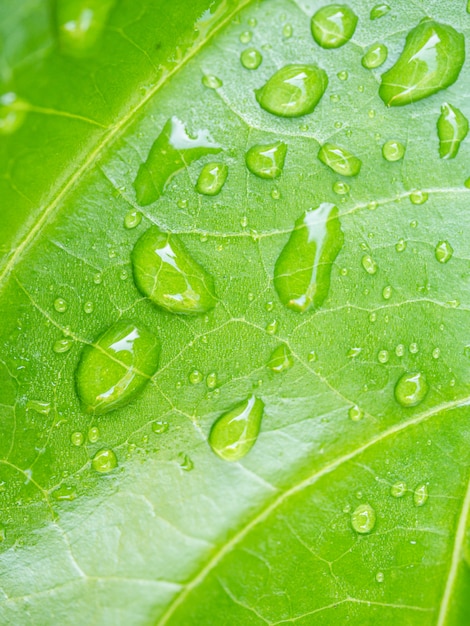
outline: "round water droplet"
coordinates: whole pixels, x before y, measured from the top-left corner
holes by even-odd
[[[390,162],[394,162],[402,159],[404,155],[405,151],[405,146],[396,140],[389,140],[383,145],[382,150],[383,157]]]
[[[53,350],[58,354],[64,353],[69,351],[71,348],[73,344],[73,340],[68,338],[63,338],[56,341],[53,346]]]
[[[152,423],[152,430],[154,433],[159,435],[164,433],[168,431],[169,426],[167,422],[160,421],[156,421]]]
[[[240,58],[241,63],[246,69],[253,70],[257,69],[261,65],[263,58],[261,53],[255,48],[248,48],[241,53]]]
[[[377,572],[375,578],[378,583],[382,583],[383,582],[385,577],[384,576],[383,572]]]
[[[214,75],[204,75],[202,79],[202,82],[204,86],[210,89],[217,89],[223,86],[223,83],[221,79]]]
[[[84,444],[84,436],[82,432],[77,431],[77,432],[72,433],[71,438],[71,440],[72,444],[78,447]]]
[[[244,457],[252,448],[258,436],[263,415],[264,409],[264,403],[253,395],[249,398],[231,410],[221,415],[213,425],[209,437],[209,443],[213,451],[221,458],[227,461],[238,461]]]
[[[222,163],[213,162],[207,164],[202,168],[196,186],[196,190],[200,193],[205,195],[214,196],[220,193],[225,183],[228,173],[228,166]]]
[[[26,102],[19,98],[13,91],[0,95],[0,135],[6,135],[14,133],[23,123],[26,115],[27,106]]]
[[[349,75],[347,71],[345,70],[340,70],[342,71],[338,72],[337,77],[340,79],[338,80],[344,81],[348,79]]]
[[[54,307],[57,312],[62,313],[66,311],[68,306],[67,302],[63,299],[63,298],[59,297],[54,301]]]
[[[380,350],[377,357],[379,362],[383,364],[387,363],[389,359],[389,352],[386,350]]]
[[[94,284],[98,285],[102,283],[102,276],[100,272],[99,272],[94,275],[93,280]]]
[[[371,9],[370,14],[370,18],[371,20],[375,20],[380,18],[384,16],[390,11],[390,6],[385,3],[381,3],[376,5]]]
[[[387,58],[388,54],[388,49],[384,44],[380,43],[374,43],[367,51],[362,58],[361,62],[364,68],[369,69],[374,69],[380,66],[384,63]]]
[[[291,368],[294,364],[294,359],[290,350],[285,344],[281,344],[273,351],[268,362],[267,367],[271,369],[273,372],[278,373],[285,371]]]
[[[298,117],[312,112],[323,95],[328,83],[328,79],[324,70],[315,65],[297,65],[291,64],[285,66],[276,72],[266,83],[263,87],[255,91],[257,101],[263,109],[275,115],[286,117]]]
[[[469,124],[467,119],[463,113],[457,108],[448,103],[444,103],[441,108],[441,114],[438,119],[437,126],[439,141],[439,154],[441,158],[446,159],[455,158],[459,150],[460,145],[467,135],[469,128]]]
[[[358,174],[361,168],[362,164],[361,160],[345,149],[330,143],[325,143],[320,149],[318,153],[318,159],[332,170],[341,175],[350,177]]]
[[[427,501],[429,496],[428,493],[428,489],[425,484],[421,484],[416,487],[413,494],[413,500],[416,507],[420,507],[424,505]]]
[[[245,156],[247,167],[252,173],[261,178],[268,179],[273,179],[278,178],[281,174],[283,169],[287,151],[287,145],[282,142],[277,142],[273,144],[252,146],[247,152]]]
[[[94,305],[93,302],[89,301],[88,301],[84,303],[83,309],[86,314],[90,314],[92,313],[94,309]]]
[[[324,48],[330,49],[340,47],[349,41],[355,31],[358,19],[356,15],[347,5],[336,4],[332,4],[320,8],[313,16],[311,22],[311,29],[312,35],[317,44]]]
[[[336,194],[341,195],[345,195],[345,194],[349,193],[350,189],[349,185],[346,183],[342,181],[336,181],[333,185],[333,190]]]
[[[100,434],[99,428],[97,427],[91,427],[88,432],[88,439],[91,443],[95,443],[99,440]]]
[[[92,461],[92,466],[94,470],[100,473],[106,473],[111,471],[116,468],[118,464],[116,454],[110,449],[102,449],[96,453]]]
[[[424,399],[428,391],[428,387],[425,376],[421,372],[405,373],[398,381],[395,387],[395,397],[398,403],[405,407],[414,407],[421,403]]]
[[[392,485],[390,491],[391,495],[396,498],[400,498],[404,496],[407,490],[406,482],[402,481],[398,481]]]
[[[406,241],[404,239],[400,239],[395,246],[396,251],[398,252],[402,252],[406,249],[407,245]]]
[[[361,534],[365,534],[369,533],[374,529],[376,521],[376,514],[374,509],[368,504],[365,503],[358,506],[352,514],[351,517],[351,523],[353,528],[357,533]]]
[[[356,405],[353,405],[353,406],[349,408],[348,415],[351,420],[357,422],[357,421],[361,421],[364,417],[364,413],[360,407]]]
[[[240,42],[245,44],[250,42],[252,38],[253,34],[251,31],[245,31],[241,33],[239,37]]]
[[[409,350],[411,354],[415,354],[418,353],[419,349],[418,344],[413,342],[413,343],[410,344],[409,349]]]
[[[189,379],[190,383],[194,385],[198,384],[203,381],[203,376],[201,372],[197,370],[193,370],[189,375]]]
[[[135,210],[127,213],[124,219],[124,225],[126,229],[132,229],[136,227],[141,223],[142,219],[142,213],[139,211],[135,211]]]
[[[411,202],[415,205],[419,205],[423,204],[427,201],[428,197],[428,193],[420,190],[416,190],[416,191],[411,192],[409,197],[410,197]]]
[[[453,255],[453,249],[448,241],[440,241],[437,245],[435,249],[435,257],[437,261],[443,264],[447,263],[451,259]]]
[[[361,260],[362,267],[363,267],[368,274],[372,275],[376,274],[377,270],[378,270],[378,266],[374,259],[369,255],[364,255]]]

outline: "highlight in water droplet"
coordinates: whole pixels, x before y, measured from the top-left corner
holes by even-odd
[[[356,15],[347,5],[336,4],[332,4],[320,8],[313,16],[311,22],[311,29],[312,35],[317,44],[324,48],[330,49],[341,47],[350,40],[355,31],[358,19]]]
[[[213,425],[209,437],[209,443],[213,451],[222,459],[228,461],[239,461],[250,451],[257,439],[259,432],[264,410],[264,403],[253,395],[246,400],[221,416],[217,420]]]

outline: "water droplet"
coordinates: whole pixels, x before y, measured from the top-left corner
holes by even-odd
[[[424,505],[427,501],[429,496],[428,493],[428,489],[425,484],[421,484],[415,488],[413,495],[413,500],[416,507],[420,507]]]
[[[374,69],[380,66],[384,63],[387,58],[388,54],[388,49],[384,44],[380,43],[375,43],[367,51],[362,58],[361,62],[364,68],[369,69]]]
[[[418,353],[419,349],[418,344],[413,342],[413,343],[410,344],[409,349],[409,350],[411,354],[415,354]]]
[[[205,165],[200,172],[196,186],[196,190],[200,193],[205,195],[214,196],[220,192],[225,183],[228,173],[228,166],[222,163],[213,162]]]
[[[94,308],[93,302],[89,301],[88,301],[84,303],[83,309],[86,314],[90,314],[93,312]]]
[[[338,174],[345,176],[356,176],[360,171],[362,163],[360,159],[345,149],[326,142],[320,149],[318,153],[318,159]]]
[[[337,77],[340,79],[338,80],[344,81],[348,79],[349,75],[347,71],[345,70],[340,70],[342,71],[338,72]]]
[[[250,31],[245,31],[241,33],[239,37],[239,41],[244,44],[245,44],[249,43],[252,39],[253,33]]]
[[[92,466],[94,470],[100,473],[106,473],[111,471],[116,468],[118,464],[116,454],[110,449],[100,449],[95,455],[92,461]]]
[[[51,407],[51,403],[49,402],[37,400],[28,400],[26,405],[26,409],[34,411],[39,414],[47,416],[50,412]]]
[[[406,248],[407,244],[405,240],[403,239],[401,239],[396,243],[395,248],[397,252],[403,252]]]
[[[267,366],[274,372],[279,373],[291,368],[294,364],[294,360],[290,350],[285,344],[281,344],[273,351],[268,362]]]
[[[390,492],[392,496],[396,498],[400,498],[404,496],[407,490],[406,482],[402,481],[398,481],[391,486]]]
[[[375,20],[380,18],[384,16],[390,11],[390,7],[389,5],[385,3],[375,5],[371,10],[370,13],[370,18],[371,20]]]
[[[435,348],[432,353],[432,357],[435,359],[438,359],[440,356],[440,350],[439,348]]]
[[[360,347],[351,347],[347,354],[348,359],[349,358],[356,358],[362,352],[362,348]]]
[[[263,58],[261,53],[255,48],[248,48],[241,53],[240,58],[241,63],[245,68],[250,70],[254,70],[258,68],[262,62]]]
[[[63,338],[56,341],[53,346],[53,350],[58,354],[68,352],[71,348],[73,344],[73,340],[72,340],[68,338]]]
[[[361,421],[364,417],[364,413],[362,409],[358,406],[357,405],[353,405],[353,406],[349,408],[348,415],[351,420],[357,422],[357,421]]]
[[[84,436],[82,432],[77,431],[77,432],[72,433],[71,438],[71,443],[75,446],[80,447],[84,442]]]
[[[216,422],[212,426],[209,437],[209,443],[214,452],[220,457],[227,461],[238,461],[244,457],[250,450],[253,446],[258,436],[264,409],[264,403],[259,399],[252,395],[250,398],[235,407],[218,418]]]
[[[395,349],[395,353],[398,357],[402,357],[403,356],[405,352],[405,348],[403,344],[398,344]]]
[[[382,583],[384,580],[384,576],[383,572],[377,572],[375,578],[378,583]]]
[[[377,270],[378,270],[378,266],[374,259],[369,255],[364,255],[361,260],[362,267],[365,269],[368,274],[372,275],[376,274]]]
[[[282,142],[277,142],[273,144],[252,146],[247,152],[245,156],[247,167],[252,173],[261,178],[268,179],[273,179],[277,178],[281,175],[284,165],[287,149],[287,145]]]
[[[202,78],[202,84],[206,87],[210,89],[217,89],[223,86],[223,83],[221,79],[214,75],[204,75]]]
[[[214,372],[212,372],[207,375],[206,380],[206,384],[209,389],[212,389],[216,387],[217,383],[217,374]]]
[[[208,154],[214,154],[220,152],[220,146],[213,142],[207,130],[200,130],[195,137],[191,137],[186,130],[183,122],[174,116],[167,121],[160,134],[153,144],[145,162],[140,165],[134,184],[138,203],[142,206],[151,204],[161,196],[167,184],[175,175],[193,162]]]
[[[64,0],[54,3],[55,11],[56,31],[61,52],[69,56],[80,57],[86,56],[93,51],[106,25],[109,13],[115,3],[115,0],[97,0],[77,1]]]
[[[448,241],[440,241],[437,245],[435,249],[435,257],[437,261],[443,264],[447,263],[452,257],[454,252],[452,247]]]
[[[286,39],[288,39],[292,37],[293,33],[293,28],[291,24],[286,24],[283,26],[282,33],[283,37]]]
[[[441,108],[441,113],[438,119],[437,126],[439,141],[439,154],[441,158],[446,159],[455,158],[458,152],[461,143],[468,134],[469,124],[467,119],[463,113],[458,109],[450,104],[444,103]]]
[[[317,359],[317,355],[315,350],[311,350],[308,355],[308,362],[315,362]]]
[[[333,185],[333,191],[339,195],[344,195],[348,193],[349,193],[350,189],[349,185],[346,183],[342,181],[336,181]]]
[[[421,22],[408,33],[404,49],[394,66],[383,74],[379,94],[382,99],[387,106],[402,106],[420,100],[448,87],[456,81],[462,67],[465,57],[464,37],[451,26],[439,23],[432,20],[426,20]]]
[[[323,95],[328,83],[328,79],[324,70],[315,65],[297,65],[291,64],[285,66],[276,72],[261,89],[255,90],[256,98],[262,108],[272,114],[284,117],[298,117],[312,112]]]
[[[409,197],[413,205],[419,205],[423,204],[427,201],[428,197],[428,193],[420,190],[416,190],[416,191],[411,192]]]
[[[278,323],[277,320],[273,320],[266,325],[266,332],[271,335],[274,335],[276,332],[278,327]]]
[[[14,133],[23,123],[26,115],[27,106],[26,102],[19,98],[13,91],[0,95],[0,135],[6,135]]]
[[[126,229],[132,229],[136,227],[141,223],[142,219],[142,212],[134,210],[133,211],[129,211],[126,215],[124,219],[124,225]]]
[[[140,393],[157,368],[160,350],[159,341],[150,331],[129,321],[120,320],[99,336],[95,343],[84,348],[76,373],[76,382],[78,394],[86,411],[101,414],[124,406]]]
[[[94,284],[98,285],[102,283],[102,276],[100,272],[99,272],[94,275],[93,280]]]
[[[152,423],[152,430],[154,433],[159,435],[164,433],[168,431],[169,426],[167,422],[160,421],[156,421]]]
[[[311,29],[312,35],[317,44],[326,49],[338,48],[348,42],[354,33],[358,19],[356,15],[347,5],[336,4],[332,4],[320,8],[313,16],[311,22]]]
[[[351,517],[351,523],[353,528],[357,533],[362,534],[366,534],[371,532],[375,526],[376,520],[376,514],[374,509],[368,504],[365,503],[358,506],[352,514]]]
[[[414,407],[421,403],[425,397],[428,391],[428,387],[425,376],[422,373],[416,372],[405,373],[398,381],[395,387],[395,397],[398,403],[405,407]]]
[[[274,272],[274,286],[282,303],[287,307],[302,313],[312,306],[320,307],[329,293],[332,265],[342,248],[344,237],[338,217],[338,209],[332,203],[322,203],[318,208],[306,211],[296,222],[289,239],[277,259]]]
[[[144,233],[136,243],[131,255],[135,282],[139,290],[155,304],[173,313],[190,314],[204,313],[214,307],[216,302],[212,277],[190,256],[186,248],[177,236],[163,232],[156,226],[152,226]]]
[[[193,370],[189,375],[189,380],[191,384],[195,385],[201,383],[203,379],[203,376],[201,372],[197,370]]]
[[[54,307],[57,312],[62,313],[66,311],[68,306],[66,301],[63,298],[59,297],[54,301]]]
[[[68,485],[62,485],[53,491],[51,495],[55,500],[60,501],[72,501],[76,498],[76,494],[75,490],[72,486]]]
[[[98,427],[94,426],[89,428],[87,436],[90,443],[95,443],[99,440],[100,436],[100,432]]]
[[[402,159],[404,155],[405,151],[405,146],[396,140],[389,140],[383,145],[382,150],[383,157],[390,162],[394,162]]]
[[[382,292],[382,296],[385,300],[389,300],[391,298],[392,292],[392,287],[390,286],[385,286]]]
[[[389,359],[389,352],[386,350],[380,350],[378,353],[378,361],[383,364],[387,363]]]

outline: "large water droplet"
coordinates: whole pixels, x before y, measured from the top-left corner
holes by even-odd
[[[371,532],[375,526],[376,520],[376,514],[371,505],[365,503],[358,506],[351,515],[351,523],[354,530],[360,534],[367,534]]]
[[[312,112],[323,95],[328,83],[328,79],[325,71],[315,65],[286,65],[275,73],[262,88],[255,91],[257,100],[261,107],[272,114],[285,117],[298,117]]]
[[[209,437],[209,442],[213,450],[218,456],[227,461],[237,461],[244,457],[250,450],[253,446],[258,436],[264,409],[264,403],[259,399],[252,395],[251,397],[231,410],[224,414],[213,424]]]
[[[345,149],[330,143],[325,143],[320,149],[318,156],[319,160],[335,172],[344,176],[354,176],[359,173],[362,163],[360,159]]]
[[[86,411],[101,414],[124,406],[140,393],[157,368],[160,350],[159,340],[146,329],[127,320],[120,320],[101,335],[94,344],[84,348],[76,373],[76,384],[79,397]]]
[[[364,55],[361,61],[362,65],[367,69],[374,69],[382,65],[385,61],[387,59],[388,51],[387,47],[381,43],[374,43],[368,50]]]
[[[289,348],[285,344],[281,344],[273,351],[268,362],[267,366],[274,372],[279,373],[291,368],[294,364],[294,360],[291,352]]]
[[[222,163],[213,162],[205,165],[202,169],[199,176],[196,187],[198,192],[205,195],[214,196],[220,192],[225,183],[228,173],[228,166]]]
[[[213,142],[207,130],[200,131],[195,137],[191,137],[186,130],[184,124],[177,117],[173,116],[166,123],[160,134],[153,144],[146,161],[140,165],[134,184],[138,203],[143,206],[151,204],[161,196],[167,183],[180,171],[204,155],[217,153],[221,150],[220,146]]]
[[[254,70],[258,68],[262,62],[263,58],[261,53],[255,48],[248,48],[241,53],[240,58],[241,63],[245,68],[250,70]]]
[[[458,152],[461,143],[467,135],[469,127],[468,121],[464,114],[458,109],[450,104],[444,103],[441,108],[441,113],[438,119],[437,126],[439,141],[439,154],[441,158],[446,159],[455,158]]]
[[[382,151],[383,157],[390,162],[394,162],[402,159],[404,155],[405,151],[404,145],[399,142],[395,140],[390,140],[383,144]]]
[[[428,385],[425,377],[421,372],[405,373],[398,381],[395,387],[395,397],[398,403],[405,407],[413,407],[421,403],[425,397],[428,391]]]
[[[461,70],[465,57],[465,47],[463,35],[457,32],[453,27],[430,20],[426,20],[421,22],[408,33],[404,49],[394,66],[383,74],[379,94],[386,105],[391,106],[402,106],[427,97],[447,87],[455,82]]]
[[[104,30],[109,14],[116,0],[57,0],[54,3],[57,32],[60,50],[65,54],[77,57],[81,57],[90,53]]]
[[[277,178],[281,175],[284,165],[287,149],[287,145],[282,142],[277,142],[273,144],[252,146],[246,153],[246,165],[251,172],[260,178],[271,179]]]
[[[26,116],[27,104],[22,99],[18,98],[16,94],[11,92],[0,95],[0,135],[4,135],[11,134],[17,130],[22,124]]]
[[[415,488],[413,495],[413,499],[415,506],[420,507],[424,505],[427,501],[429,496],[428,493],[428,489],[425,484],[421,484]]]
[[[213,308],[216,302],[212,277],[190,255],[181,240],[175,235],[163,232],[156,226],[152,226],[142,235],[135,245],[131,256],[135,281],[139,290],[155,304],[173,313],[192,314],[203,313]]]
[[[437,245],[435,249],[435,257],[437,261],[444,264],[448,262],[452,258],[453,254],[453,249],[448,241],[440,241]]]
[[[349,41],[355,31],[358,19],[356,15],[347,5],[336,4],[332,4],[321,8],[313,15],[311,22],[311,32],[316,43],[323,47],[328,49],[340,47]]]
[[[112,449],[102,449],[97,452],[94,457],[92,461],[92,466],[94,470],[100,473],[106,473],[111,471],[116,468],[118,464],[116,456]]]
[[[371,20],[375,20],[380,18],[384,16],[389,12],[391,7],[388,4],[384,3],[383,3],[375,5],[371,10],[370,13],[370,18]]]
[[[332,203],[322,203],[317,209],[306,211],[296,222],[289,239],[276,262],[274,273],[274,285],[281,301],[285,306],[299,312],[304,312],[311,306],[320,307],[329,293],[332,265],[343,245],[344,237],[338,217],[338,209]]]

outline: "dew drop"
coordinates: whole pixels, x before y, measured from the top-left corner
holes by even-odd
[[[383,364],[387,363],[389,359],[389,352],[386,350],[380,350],[378,353],[378,361]]]
[[[68,306],[66,301],[63,298],[59,297],[54,301],[54,307],[57,312],[62,313],[66,311]]]
[[[277,320],[273,320],[266,325],[266,332],[271,335],[274,335],[276,332],[278,327],[278,323]]]
[[[395,352],[396,356],[401,357],[403,356],[405,352],[405,348],[403,344],[398,344],[395,349]]]
[[[463,113],[458,109],[450,104],[444,103],[441,108],[441,113],[438,119],[437,126],[439,141],[439,154],[440,158],[447,159],[455,158],[458,152],[461,143],[468,134],[469,124],[467,119]]]
[[[141,223],[142,219],[142,213],[139,211],[132,210],[134,211],[129,211],[126,215],[124,219],[124,225],[126,229],[132,229],[136,227]]]
[[[289,239],[277,259],[274,271],[274,286],[282,303],[287,307],[295,311],[302,313],[312,306],[317,307],[321,306],[328,294],[330,285],[332,266],[342,247],[344,238],[338,216],[338,209],[332,203],[322,203],[318,208],[306,211],[295,223],[294,228]]]
[[[383,144],[382,151],[383,157],[390,162],[394,162],[402,159],[405,153],[405,148],[403,144],[396,140],[390,140]]]
[[[404,496],[406,494],[407,488],[406,483],[403,481],[398,481],[392,485],[390,491],[391,495],[396,498],[400,498]]]
[[[293,28],[291,24],[285,24],[283,27],[282,32],[283,38],[288,39],[292,37],[293,33]]]
[[[419,349],[418,344],[413,342],[413,343],[410,344],[409,349],[409,350],[411,354],[415,354],[418,353]]]
[[[95,443],[99,440],[100,436],[100,432],[98,427],[94,426],[89,428],[87,436],[90,443]]]
[[[419,372],[414,372],[410,373],[406,373],[397,381],[395,388],[395,397],[398,403],[405,407],[414,407],[421,403],[424,399],[428,391],[428,386],[425,376]]]
[[[201,372],[197,370],[193,370],[189,375],[189,380],[191,384],[195,385],[201,383],[203,379],[203,376]]]
[[[428,193],[420,190],[417,190],[410,193],[410,201],[415,205],[421,205],[425,203],[427,201],[428,197]]]
[[[94,308],[93,302],[89,301],[88,301],[84,303],[83,309],[86,314],[90,314],[93,312]]]
[[[102,274],[99,272],[94,275],[93,280],[94,284],[98,285],[102,283]]]
[[[287,151],[287,145],[280,141],[275,143],[266,145],[256,145],[251,147],[247,152],[245,156],[246,164],[250,172],[263,179],[274,179],[279,177],[282,173]]]
[[[440,350],[439,348],[435,348],[432,353],[432,357],[435,359],[438,359],[440,356]]]
[[[369,69],[374,69],[382,65],[386,61],[388,54],[388,49],[384,44],[380,43],[374,43],[367,51],[362,58],[361,62],[364,68]]]
[[[336,194],[341,195],[345,195],[350,192],[350,188],[348,184],[342,181],[336,181],[333,185],[333,190]]]
[[[413,495],[413,501],[416,507],[420,507],[424,505],[427,501],[429,496],[428,493],[428,489],[425,484],[421,484],[415,488]]]
[[[408,33],[403,51],[395,64],[382,75],[379,95],[387,106],[402,106],[430,96],[454,83],[457,79],[464,62],[465,56],[464,37],[451,26],[430,20],[423,20]]]
[[[312,35],[317,44],[324,48],[330,49],[335,48],[339,48],[349,41],[355,31],[358,19],[356,15],[347,5],[336,4],[332,4],[320,8],[313,16],[311,22],[311,29]]]
[[[443,264],[447,263],[452,257],[454,252],[452,247],[448,241],[440,241],[437,245],[435,249],[435,257],[437,261]]]
[[[351,523],[354,530],[360,534],[368,534],[374,529],[376,521],[376,514],[374,509],[368,504],[365,503],[358,506],[351,515]]]
[[[364,255],[361,260],[361,262],[362,266],[367,273],[371,275],[375,275],[378,269],[378,266],[375,260],[369,255]]]
[[[248,48],[241,53],[240,58],[241,63],[243,67],[250,70],[254,70],[258,68],[261,64],[263,59],[262,54],[255,48]]]
[[[209,437],[209,443],[213,451],[222,459],[228,461],[238,461],[244,457],[252,448],[258,436],[263,415],[264,409],[264,403],[253,395],[246,400],[227,412],[220,416],[212,426]]]
[[[68,485],[62,485],[53,491],[51,495],[55,500],[60,501],[72,501],[76,498],[76,494],[75,490],[72,486]]]
[[[208,74],[210,75],[204,75],[202,78],[202,84],[206,87],[210,89],[217,89],[223,86],[223,83],[221,79],[214,75]]]
[[[68,338],[63,338],[56,341],[53,346],[53,350],[58,354],[64,353],[68,352],[71,348],[73,344],[73,340],[72,340]]]
[[[407,245],[406,241],[404,239],[401,239],[396,243],[395,248],[398,253],[402,252],[406,249]]]
[[[213,162],[205,165],[200,172],[196,186],[196,190],[200,193],[205,195],[214,196],[220,193],[225,183],[228,173],[228,166],[222,163]]]
[[[241,33],[239,37],[239,41],[244,44],[245,44],[249,43],[252,39],[253,33],[250,31],[245,31]]]
[[[92,462],[92,466],[94,470],[100,473],[106,473],[111,471],[116,468],[118,464],[116,454],[110,449],[102,449],[97,452],[93,458]]]
[[[31,410],[42,415],[46,416],[50,413],[51,407],[51,403],[46,401],[34,400],[28,400],[26,407],[27,410]]]
[[[273,372],[278,373],[285,371],[291,368],[294,364],[294,360],[291,352],[287,345],[281,344],[276,348],[275,348],[271,355],[267,365]]]
[[[158,435],[163,434],[168,431],[169,426],[167,422],[160,421],[157,421],[153,422],[151,427],[153,432]]]
[[[23,123],[26,115],[27,107],[26,102],[19,98],[13,91],[0,95],[0,135],[6,135],[14,133]]]
[[[348,415],[351,420],[356,422],[361,421],[364,417],[364,413],[360,407],[356,405],[353,405],[353,406],[349,408]]]
[[[318,153],[318,159],[335,172],[341,175],[350,177],[358,174],[361,168],[362,163],[360,159],[345,149],[330,143],[325,143],[320,149]]]
[[[382,583],[383,582],[385,577],[384,576],[383,572],[377,572],[375,578],[378,583]]]
[[[385,286],[382,292],[382,296],[385,300],[389,300],[391,298],[392,292],[392,287],[390,286]]]
[[[206,384],[209,389],[213,389],[216,387],[217,383],[217,374],[214,372],[212,372],[207,375],[206,380]]]
[[[338,72],[337,76],[341,81],[345,81],[348,79],[349,75],[347,71],[345,70],[340,70],[342,71]]]
[[[308,362],[315,362],[317,359],[317,355],[315,350],[311,350],[308,355]]]
[[[323,95],[328,83],[328,79],[324,70],[315,65],[297,65],[291,64],[285,66],[272,75],[263,87],[255,91],[257,101],[263,109],[272,114],[284,117],[298,117],[312,112]]]
[[[75,57],[81,57],[89,55],[94,49],[106,25],[109,14],[116,0],[87,0],[86,2],[73,0],[58,0],[54,3],[56,28],[60,51],[64,54]]]
[[[390,6],[385,3],[381,3],[376,5],[371,9],[370,14],[370,20],[375,20],[380,18],[384,16],[390,11]]]
[[[77,431],[71,434],[71,443],[75,446],[80,447],[84,442],[84,436],[82,432]]]

